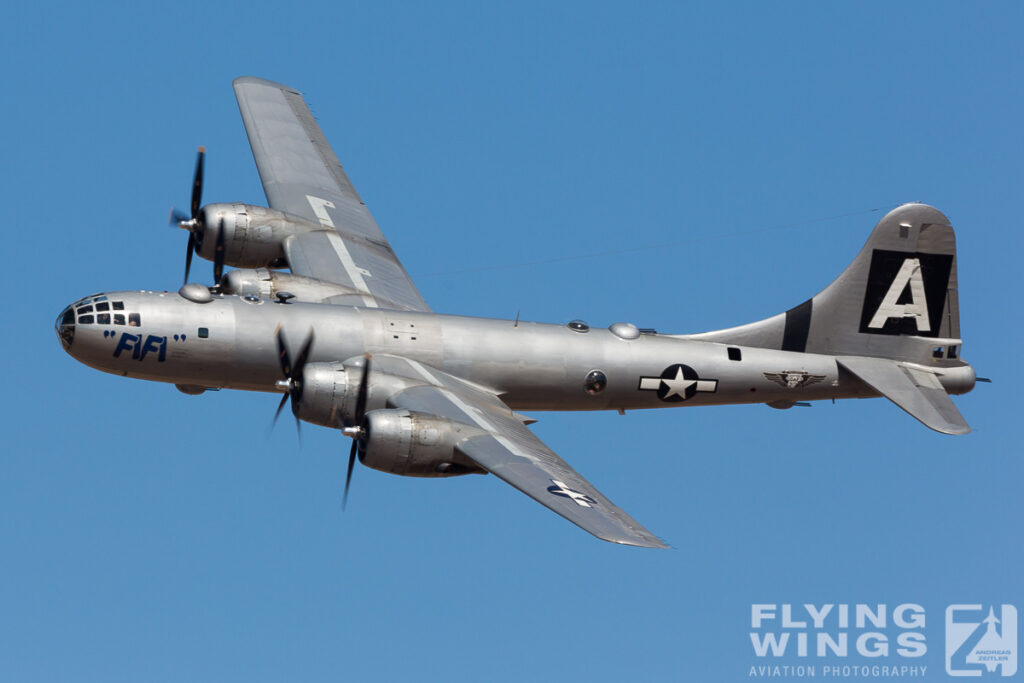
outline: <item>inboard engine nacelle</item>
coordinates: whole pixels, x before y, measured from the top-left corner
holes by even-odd
[[[238,203],[215,203],[206,205],[200,210],[197,222],[201,229],[195,230],[196,253],[208,260],[214,261],[218,241],[224,245],[224,264],[237,267],[286,267],[283,242],[290,235],[322,230],[321,226],[291,215],[265,207]]]
[[[289,298],[294,298],[298,301],[318,303],[327,302],[332,297],[358,295],[355,289],[341,285],[299,275],[274,271],[266,268],[246,269],[233,269],[225,274],[221,281],[221,291],[226,294],[233,294],[243,296],[254,296],[264,299],[275,299],[280,295]]]

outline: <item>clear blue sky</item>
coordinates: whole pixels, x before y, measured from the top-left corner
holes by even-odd
[[[749,639],[751,603],[919,603],[926,607],[929,679],[943,680],[943,610],[957,601],[1023,604],[1021,370],[1022,5],[1018,3],[707,3],[464,3],[320,4],[256,3],[16,3],[0,25],[6,333],[0,339],[6,365],[0,468],[0,679],[14,681],[743,680],[755,660]],[[923,200],[945,211],[958,230],[964,356],[994,382],[956,401],[975,431],[966,437],[938,436],[880,398],[782,412],[759,406],[599,414],[541,414],[536,432],[617,503],[676,548],[648,552],[601,543],[490,476],[425,482],[357,468],[348,512],[339,510],[349,442],[335,432],[307,426],[302,450],[286,421],[267,439],[275,396],[224,392],[188,398],[167,385],[125,380],[90,370],[65,355],[52,331],[53,317],[77,297],[105,289],[178,288],[186,235],[164,227],[170,205],[186,206],[196,146],[208,146],[206,200],[265,202],[230,85],[247,73],[301,88],[348,172],[430,304],[438,311],[605,325],[620,319],[670,332],[702,331],[766,317],[806,300],[846,267],[883,211],[905,201]],[[198,260],[192,272],[208,279],[211,264]]]

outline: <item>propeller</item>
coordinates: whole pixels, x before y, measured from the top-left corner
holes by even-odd
[[[172,207],[169,216],[169,223],[188,230],[189,236],[187,247],[184,282],[187,284],[191,266],[192,257],[197,245],[196,230],[203,227],[199,218],[202,194],[205,152],[205,147],[199,146],[192,188],[190,207],[190,216]],[[218,245],[222,254],[222,238],[218,236]]]
[[[293,365],[285,343],[282,329],[280,324],[275,331],[278,349],[280,366],[285,379],[277,382],[277,386],[284,391],[283,397],[276,410],[271,428],[275,425],[286,403],[291,399],[291,406],[300,440],[301,440],[301,429],[299,415],[299,407],[302,396],[302,380],[304,368],[308,360],[315,336],[312,328]]]
[[[215,247],[213,272],[214,278],[214,285],[219,284],[223,275],[224,263],[224,224],[223,217],[219,218]]]
[[[353,439],[348,462],[342,509],[346,507],[354,466],[358,451],[359,440],[366,437],[366,431],[363,425],[368,395],[368,387],[371,364],[371,355],[366,353],[363,373],[359,385],[353,423],[343,428],[343,433]]]

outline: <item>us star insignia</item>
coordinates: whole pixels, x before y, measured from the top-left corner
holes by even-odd
[[[774,373],[768,372],[763,373],[765,378],[787,388],[799,388],[809,386],[820,382],[825,379],[825,375],[821,375],[811,374],[805,371],[782,371]]]
[[[588,495],[570,488],[566,484],[561,481],[552,479],[552,486],[547,487],[547,491],[555,495],[568,498],[580,506],[589,508],[595,506],[597,503],[592,497]]]
[[[675,364],[666,368],[659,377],[640,377],[638,389],[645,391],[656,391],[659,399],[668,402],[678,402],[693,398],[699,392],[707,392],[712,393],[716,391],[718,380],[701,379],[695,370],[686,365],[680,364]]]

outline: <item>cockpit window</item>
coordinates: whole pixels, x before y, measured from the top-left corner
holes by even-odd
[[[93,315],[80,315],[78,318],[78,324],[93,324]]]
[[[93,311],[93,307],[91,305],[87,305],[85,306],[80,306],[77,310],[78,314],[86,313],[90,313]]]
[[[113,301],[115,302],[111,302],[112,308],[114,310],[124,310],[124,303],[120,301]]]
[[[113,323],[116,325],[125,325],[125,314],[113,314]]]
[[[130,313],[128,316],[128,325],[130,326],[137,327],[141,325],[140,314],[136,313]]]
[[[103,302],[101,303],[97,303],[95,308],[97,312],[102,311],[106,311],[110,310],[110,306],[109,302]]]
[[[71,308],[68,308],[63,314],[61,320],[61,325],[72,325],[75,321],[73,312]]]
[[[97,324],[110,324],[111,318],[110,313],[97,314]]]
[[[94,302],[100,302],[107,301],[107,297],[105,296],[97,296],[94,298]]]

